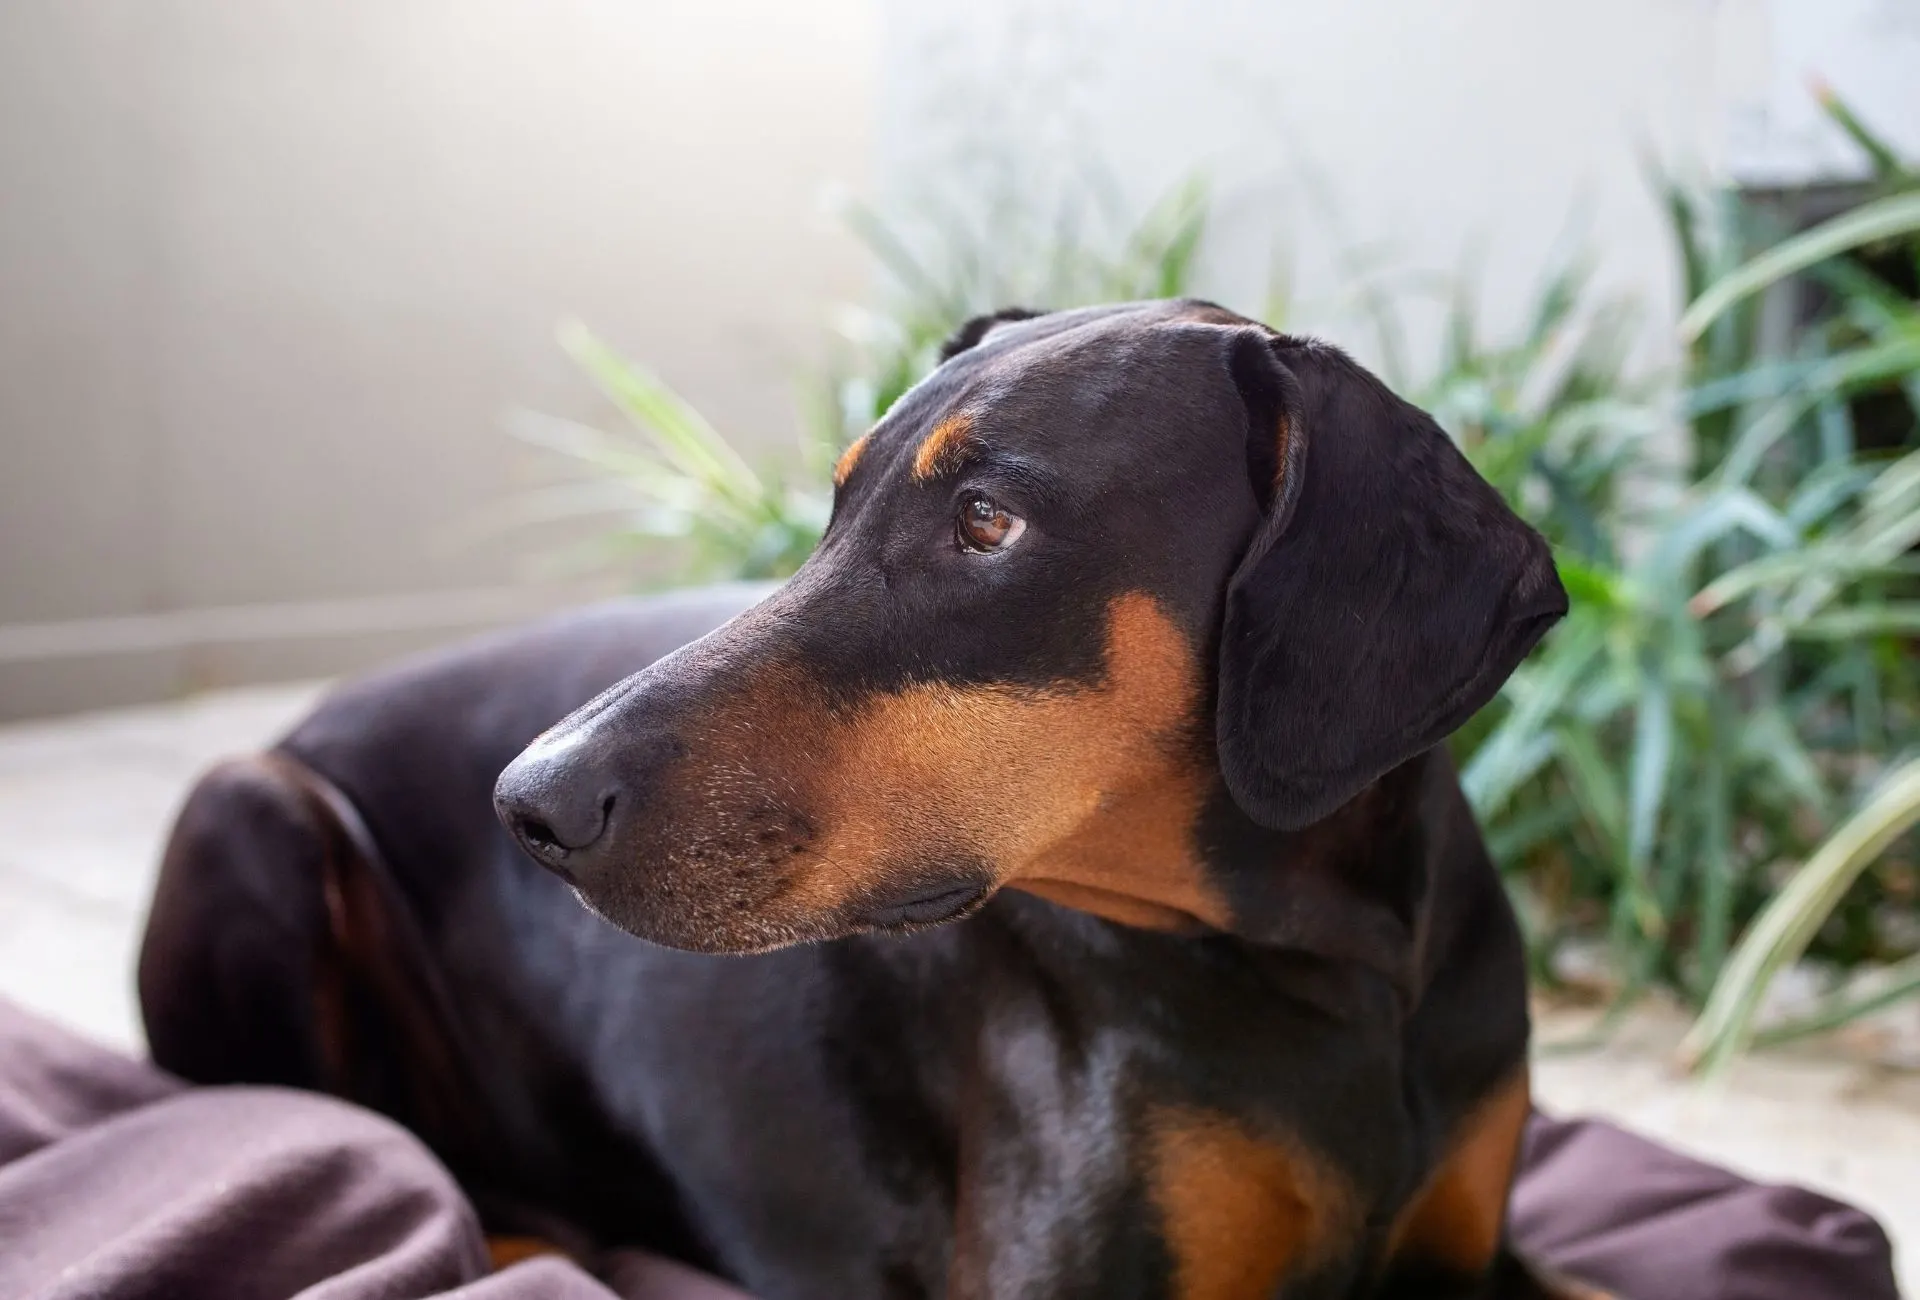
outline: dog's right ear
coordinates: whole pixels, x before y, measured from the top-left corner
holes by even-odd
[[[1294,830],[1326,817],[1384,773],[1442,741],[1490,699],[1547,628],[1567,611],[1567,599],[1544,540],[1513,513],[1432,420],[1332,347],[1268,335],[1238,349],[1230,366],[1250,416],[1249,468],[1266,517],[1228,584],[1221,633],[1216,728],[1222,776],[1236,801],[1257,823]]]
[[[1021,307],[1007,307],[993,313],[974,317],[966,322],[942,344],[939,357],[942,363],[978,345],[994,327],[1000,324],[1036,318],[1046,313]]]

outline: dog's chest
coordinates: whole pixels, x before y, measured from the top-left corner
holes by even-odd
[[[1346,1296],[1357,1225],[1386,1179],[1339,1135],[1378,1131],[1398,1109],[1392,1053],[1323,1014],[1227,979],[1202,962],[1058,981],[1017,965],[960,971],[904,968],[899,950],[842,949],[816,978],[760,987],[751,1003],[807,1030],[787,1038],[739,1037],[727,1053],[689,1055],[664,1039],[650,1086],[661,1125],[651,1134],[722,1265],[759,1294],[800,1297],[1136,1297],[1140,1300],[1230,1300]]]
[[[1346,1054],[1317,1052],[1311,1039],[1326,1027],[1282,1011],[1222,1042],[1208,1034],[1167,1035],[1165,1025],[1100,1014],[1090,1034],[1072,1006],[1002,996],[986,1026],[961,1106],[952,1288],[956,1300],[990,1296],[1129,1296],[1208,1300],[1345,1294],[1368,1205],[1381,1180],[1365,1160],[1321,1147],[1324,1111],[1333,1098],[1358,1107],[1394,1105],[1387,1073]]]

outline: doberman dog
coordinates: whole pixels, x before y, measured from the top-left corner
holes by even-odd
[[[574,1244],[643,1244],[717,1271],[764,1297],[1168,1297],[1209,1300],[1559,1295],[1505,1248],[1503,1212],[1528,1103],[1525,975],[1520,932],[1441,742],[1492,696],[1567,604],[1548,551],[1430,420],[1330,345],[1286,336],[1200,301],[982,317],[837,465],[833,514],[817,550],[784,586],[614,606],[406,668],[340,693],[271,753],[212,773],[188,803],[165,862],[140,971],[154,1055],[188,1077],[324,1087],[379,1106],[426,1136],[461,1177],[491,1225]]]

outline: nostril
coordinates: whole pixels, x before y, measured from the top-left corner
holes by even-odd
[[[567,875],[560,864],[585,860],[606,851],[617,809],[627,797],[616,776],[573,745],[557,750],[543,743],[531,747],[503,769],[495,784],[493,805],[504,829],[524,851],[543,865]]]
[[[517,827],[520,837],[532,847],[546,851],[565,850],[550,826],[536,818],[527,817],[519,820]]]
[[[594,803],[587,803],[572,810],[559,807],[557,818],[553,806],[534,805],[505,811],[509,829],[528,851],[541,860],[551,864],[593,846],[606,834],[618,797],[610,792]]]

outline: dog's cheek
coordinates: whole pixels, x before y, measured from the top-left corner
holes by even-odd
[[[997,886],[1041,870],[1064,853],[1092,860],[1149,851],[1163,867],[1189,856],[1183,840],[1199,804],[1200,775],[1186,750],[1201,695],[1199,670],[1188,641],[1150,598],[1129,593],[1108,608],[1103,679],[1039,690],[1015,686],[925,684],[871,698],[839,719],[809,769],[806,805],[821,824],[821,856],[848,869],[839,883],[848,890],[887,886],[919,863],[965,858],[987,863]],[[1148,810],[1153,843],[1127,844]]]

